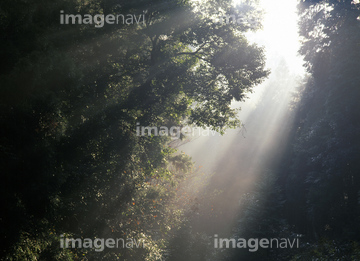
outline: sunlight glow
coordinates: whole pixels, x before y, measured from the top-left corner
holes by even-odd
[[[271,68],[275,68],[280,60],[285,60],[289,67],[291,72],[300,75],[304,75],[304,70],[302,66],[302,58],[297,54],[300,46],[297,23],[298,23],[296,10],[297,0],[276,0],[272,1],[266,0],[260,0],[259,4],[265,13],[263,23],[263,30],[256,32],[251,32],[247,34],[248,39],[260,45],[266,46],[267,66]]]
[[[211,182],[225,191],[218,201],[223,211],[222,222],[234,222],[234,218],[240,209],[235,206],[244,193],[251,191],[259,178],[264,173],[274,164],[275,155],[280,155],[287,141],[289,127],[292,123],[292,119],[289,115],[289,105],[292,98],[292,93],[299,84],[299,80],[306,75],[304,70],[302,57],[297,54],[300,47],[298,32],[296,8],[297,0],[260,0],[259,5],[264,11],[263,29],[255,32],[247,32],[246,36],[250,42],[264,47],[266,58],[266,67],[272,71],[269,78],[260,85],[254,87],[254,92],[249,94],[245,102],[234,102],[231,107],[235,108],[242,107],[238,117],[246,127],[242,130],[228,130],[225,136],[199,137],[179,146],[179,149],[190,155],[197,165],[206,166],[204,171],[214,173]]]
[[[272,71],[268,80],[254,88],[254,93],[249,93],[245,102],[235,102],[231,105],[234,108],[242,107],[239,116],[241,121],[246,124],[251,119],[251,115],[263,98],[264,93],[269,87],[269,83],[276,88],[281,85],[280,81],[288,81],[286,85],[285,96],[283,95],[281,101],[283,105],[278,107],[271,115],[272,122],[265,124],[264,128],[269,130],[272,124],[279,123],[278,116],[282,115],[287,109],[287,105],[290,101],[288,95],[293,91],[297,84],[296,81],[301,77],[305,76],[305,71],[302,66],[303,62],[302,58],[298,53],[300,46],[298,33],[297,0],[259,0],[259,7],[264,10],[263,25],[263,29],[255,32],[248,32],[246,35],[249,41],[264,47],[266,58],[266,67]],[[206,165],[211,169],[217,165],[219,160],[225,153],[239,135],[239,130],[230,130],[222,137],[201,137],[180,147],[191,155],[195,161],[202,165]],[[274,74],[277,68],[282,65],[289,71],[283,75]],[[266,137],[258,141],[265,143],[270,140],[269,131],[264,131]],[[243,0],[234,0],[234,6],[238,3]]]

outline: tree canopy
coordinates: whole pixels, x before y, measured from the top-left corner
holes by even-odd
[[[2,256],[11,260],[78,260],[82,255],[91,260],[112,260],[117,257],[140,260],[154,260],[164,255],[164,247],[171,238],[171,232],[177,230],[184,222],[191,194],[179,202],[178,181],[194,177],[191,159],[169,147],[170,136],[136,136],[136,123],[146,126],[183,126],[187,124],[210,127],[220,132],[226,128],[240,125],[235,110],[229,106],[233,100],[244,100],[253,87],[262,82],[269,72],[264,69],[264,54],[261,48],[248,42],[243,33],[261,26],[233,23],[215,23],[212,17],[222,14],[243,14],[256,15],[254,7],[249,2],[236,10],[229,1],[208,1],[199,3],[187,1],[113,1],[109,0],[79,1],[58,0],[47,2],[35,0],[0,2],[1,17],[0,22],[2,34],[1,49],[2,54],[0,75],[1,87],[1,156],[2,180],[1,184],[2,212],[0,217],[2,237]],[[60,234],[81,238],[86,237],[123,236],[146,239],[150,243],[145,250],[99,253],[82,249],[69,249],[62,251],[58,247]],[[90,24],[60,24],[61,9],[66,14],[128,14],[144,16],[144,23],[105,25],[100,28]]]

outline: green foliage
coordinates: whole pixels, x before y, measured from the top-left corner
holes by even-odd
[[[314,243],[305,245],[305,244],[301,247],[301,251],[297,254],[292,257],[291,261],[300,260],[317,260],[321,261],[330,260],[359,260],[360,249],[357,242],[339,242],[331,239],[323,238],[316,243]]]
[[[69,249],[60,249],[59,246],[60,236],[56,235],[54,229],[53,231],[49,230],[49,231],[44,232],[40,235],[32,235],[26,232],[24,232],[20,235],[20,239],[18,243],[13,246],[10,254],[5,257],[5,260],[15,261],[26,260],[32,261],[35,260],[67,260],[65,261],[79,260],[76,254],[71,252]]]
[[[278,236],[282,228],[284,228],[284,222],[281,218],[282,209],[284,202],[280,188],[276,183],[276,179],[278,178],[275,173],[269,171],[264,173],[259,178],[259,180],[256,184],[252,192],[246,194],[240,199],[241,215],[238,221],[238,229],[236,233],[243,236],[247,236],[263,238]]]
[[[317,260],[332,260],[330,253],[341,246],[346,248],[342,241],[358,241],[359,206],[358,199],[360,184],[358,175],[359,141],[358,137],[359,127],[359,81],[358,70],[360,66],[359,61],[359,23],[357,19],[360,13],[359,4],[351,1],[305,1],[300,2],[299,9],[301,17],[300,24],[300,33],[303,38],[303,42],[300,52],[304,57],[306,67],[310,75],[305,84],[300,87],[302,93],[294,110],[294,125],[291,132],[290,144],[284,156],[279,184],[284,188],[286,201],[284,208],[284,216],[293,227],[297,233],[304,234],[315,243],[311,246],[319,252],[318,256],[310,251],[304,256],[299,255],[298,260]],[[319,243],[321,237],[338,240],[326,250],[318,250],[327,244]],[[345,259],[341,259],[346,250],[335,256],[341,260],[352,260],[349,254]],[[349,252],[354,251],[349,248]]]
[[[2,255],[14,260],[28,259],[69,260],[112,260],[119,258],[130,260],[159,260],[175,231],[185,224],[190,199],[180,187],[193,168],[190,158],[169,148],[170,137],[152,136],[138,137],[135,131],[137,121],[144,126],[182,126],[193,123],[222,131],[239,123],[235,113],[230,106],[232,100],[243,100],[248,92],[269,74],[264,69],[264,57],[262,49],[247,42],[243,34],[252,28],[248,26],[233,24],[217,24],[209,20],[220,5],[224,12],[248,12],[255,16],[254,9],[249,6],[234,10],[229,1],[200,3],[196,6],[187,1],[94,1],[57,0],[48,2],[32,0],[28,1],[2,1],[0,5],[0,19],[1,33],[4,39],[1,43],[0,102],[1,109],[0,164],[3,181],[0,186],[3,209],[0,216]],[[147,239],[149,247],[138,251],[98,252],[76,249],[60,251],[55,247],[59,235],[64,233],[81,238],[128,236]],[[64,10],[66,14],[146,14],[145,24],[123,25],[106,25],[101,28],[83,24],[63,25],[59,23],[59,10]],[[179,202],[176,188],[184,194],[184,200]]]

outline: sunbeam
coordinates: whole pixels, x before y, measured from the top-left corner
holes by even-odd
[[[0,157],[1,161],[0,204],[0,260],[128,260],[167,261],[360,260],[360,160],[360,87],[360,0],[284,0],[76,0],[28,1],[0,0],[1,49],[0,69]]]
[[[207,166],[207,171],[215,173],[212,179],[212,186],[224,192],[216,200],[217,208],[221,209],[222,215],[216,218],[209,225],[213,230],[215,234],[224,233],[235,220],[239,212],[239,207],[235,207],[243,195],[252,189],[260,176],[278,163],[276,161],[286,145],[289,127],[292,123],[290,110],[291,94],[299,84],[299,79],[305,75],[302,66],[302,58],[298,56],[299,40],[298,34],[296,8],[296,1],[282,0],[268,2],[270,1],[260,1],[260,6],[265,12],[263,30],[247,33],[249,40],[259,45],[264,46],[267,59],[267,65],[272,72],[268,80],[255,88],[253,93],[248,94],[249,99],[244,102],[234,103],[233,107],[242,107],[239,116],[244,125],[242,130],[230,130],[222,137],[199,137],[191,142],[185,144],[179,147],[192,157],[198,165]]]

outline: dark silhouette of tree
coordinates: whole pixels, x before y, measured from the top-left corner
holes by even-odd
[[[159,136],[136,136],[136,123],[146,126],[181,126],[188,122],[222,131],[239,123],[235,112],[230,106],[231,100],[244,100],[246,94],[269,74],[264,68],[264,57],[262,49],[248,43],[243,34],[252,27],[241,24],[217,24],[209,18],[221,7],[226,12],[251,12],[251,7],[233,10],[229,1],[211,2],[194,9],[190,1],[74,1],[60,0],[47,2],[41,1],[5,1],[0,3],[1,47],[2,54],[0,75],[1,87],[1,173],[1,208],[2,256],[16,260],[26,259],[71,260],[84,254],[89,260],[112,260],[116,257],[143,260],[149,254],[160,256],[163,247],[156,241],[170,238],[169,228],[176,230],[184,217],[176,212],[172,189],[191,171],[191,160],[185,156],[177,156],[167,145],[171,137]],[[145,238],[150,242],[148,248],[134,252],[123,249],[116,252],[105,251],[100,253],[83,249],[59,250],[59,237],[61,233],[74,237],[124,237]],[[94,25],[78,24],[63,25],[59,23],[60,9],[66,14],[122,14],[145,15],[145,23],[109,25],[97,29]]]

